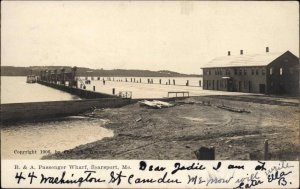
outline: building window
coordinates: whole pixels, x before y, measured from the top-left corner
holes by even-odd
[[[259,75],[259,71],[260,70],[256,69],[256,75]]]
[[[247,75],[247,69],[244,69],[244,75]]]
[[[234,69],[235,75],[237,75],[237,68]]]
[[[270,75],[274,74],[273,73],[273,69],[271,67],[270,69]]]
[[[208,75],[211,75],[211,70],[209,70],[208,73]]]
[[[254,69],[252,69],[251,73],[252,71],[252,75],[254,75]]]
[[[280,68],[280,75],[283,75],[283,68]]]
[[[230,75],[230,70],[226,69],[226,75]]]
[[[221,69],[220,71],[220,75],[222,75],[223,74]]]
[[[215,75],[218,75],[218,71],[219,70],[215,69]]]
[[[262,75],[265,75],[265,69],[262,69]]]
[[[239,69],[239,75],[242,75],[242,69]]]
[[[244,81],[244,88],[247,88],[247,81]]]

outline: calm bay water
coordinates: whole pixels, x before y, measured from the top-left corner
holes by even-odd
[[[64,92],[48,87],[36,83],[32,84],[26,83],[26,77],[11,77],[1,76],[1,104],[12,103],[32,102],[53,101],[72,100],[76,100],[80,99],[80,98],[74,95]]]
[[[70,117],[31,123],[12,123],[8,125],[1,125],[1,155],[3,159],[39,159],[49,152],[54,154],[54,151],[61,151],[73,148],[80,145],[100,140],[104,137],[113,137],[113,131],[103,128],[104,121],[103,120],[80,117],[72,117]],[[76,100],[81,99],[76,96],[48,87],[38,84],[26,84],[26,77],[5,77],[1,76],[1,104],[31,102],[54,101],[67,100]],[[24,154],[32,151],[36,151],[36,154]],[[47,153],[41,153],[42,151]]]
[[[31,123],[16,123],[12,125],[2,125],[1,132],[1,159],[39,159],[43,156],[56,151],[61,151],[74,148],[79,145],[90,143],[101,139],[105,137],[112,137],[114,131],[101,127],[105,122],[105,120],[87,118],[83,117],[73,116],[72,117],[62,118],[54,120],[43,121]],[[27,154],[33,151],[37,152],[33,154]]]
[[[111,95],[114,88],[117,95],[121,91],[128,91],[132,92],[132,98],[162,98],[168,96],[168,92],[181,91],[188,91],[191,96],[202,95],[206,93],[202,89],[200,86],[200,81],[202,83],[202,78],[198,77],[114,77],[109,78],[105,77],[99,77],[100,81],[96,76],[92,81],[90,76],[87,80],[91,80],[91,84],[86,85],[86,90],[93,90],[94,85],[96,91],[106,93]],[[148,79],[153,80],[153,84],[148,84]],[[82,80],[85,81],[85,77],[81,77]],[[189,85],[186,87],[187,80]],[[105,80],[105,84],[103,83],[103,79]],[[170,79],[170,85],[168,84]],[[133,79],[131,83],[131,78]],[[161,84],[159,83],[161,79]],[[175,86],[174,82],[175,80]]]

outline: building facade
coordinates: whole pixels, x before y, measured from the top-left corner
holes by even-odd
[[[299,58],[290,52],[288,51],[282,54],[274,53],[269,53],[269,50],[267,46],[265,54],[248,55],[244,55],[242,49],[239,56],[231,56],[229,51],[227,57],[220,57],[213,60],[206,66],[202,68],[203,70],[203,89],[210,90],[214,90],[238,92],[254,93],[273,94],[282,94],[295,95],[299,94]]]

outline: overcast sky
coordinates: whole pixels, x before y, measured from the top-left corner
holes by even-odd
[[[200,73],[200,67],[215,57],[227,55],[229,49],[233,54],[239,54],[239,50],[243,49],[245,54],[264,53],[265,47],[269,46],[271,52],[284,52],[289,50],[299,57],[299,6],[297,2],[205,2],[153,1],[135,2],[71,1],[67,2],[49,1],[43,2],[39,1],[9,2],[1,2],[2,23],[1,34],[1,64],[8,66],[27,66],[48,65],[83,66],[92,68],[115,69],[131,69],[170,70],[185,73]]]

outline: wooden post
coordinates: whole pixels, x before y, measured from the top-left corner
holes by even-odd
[[[195,154],[198,160],[215,160],[215,148],[213,147],[203,147],[199,148],[196,152],[195,150]]]
[[[268,154],[269,153],[268,150],[268,140],[267,138],[264,142],[264,160],[268,160],[269,159]]]

